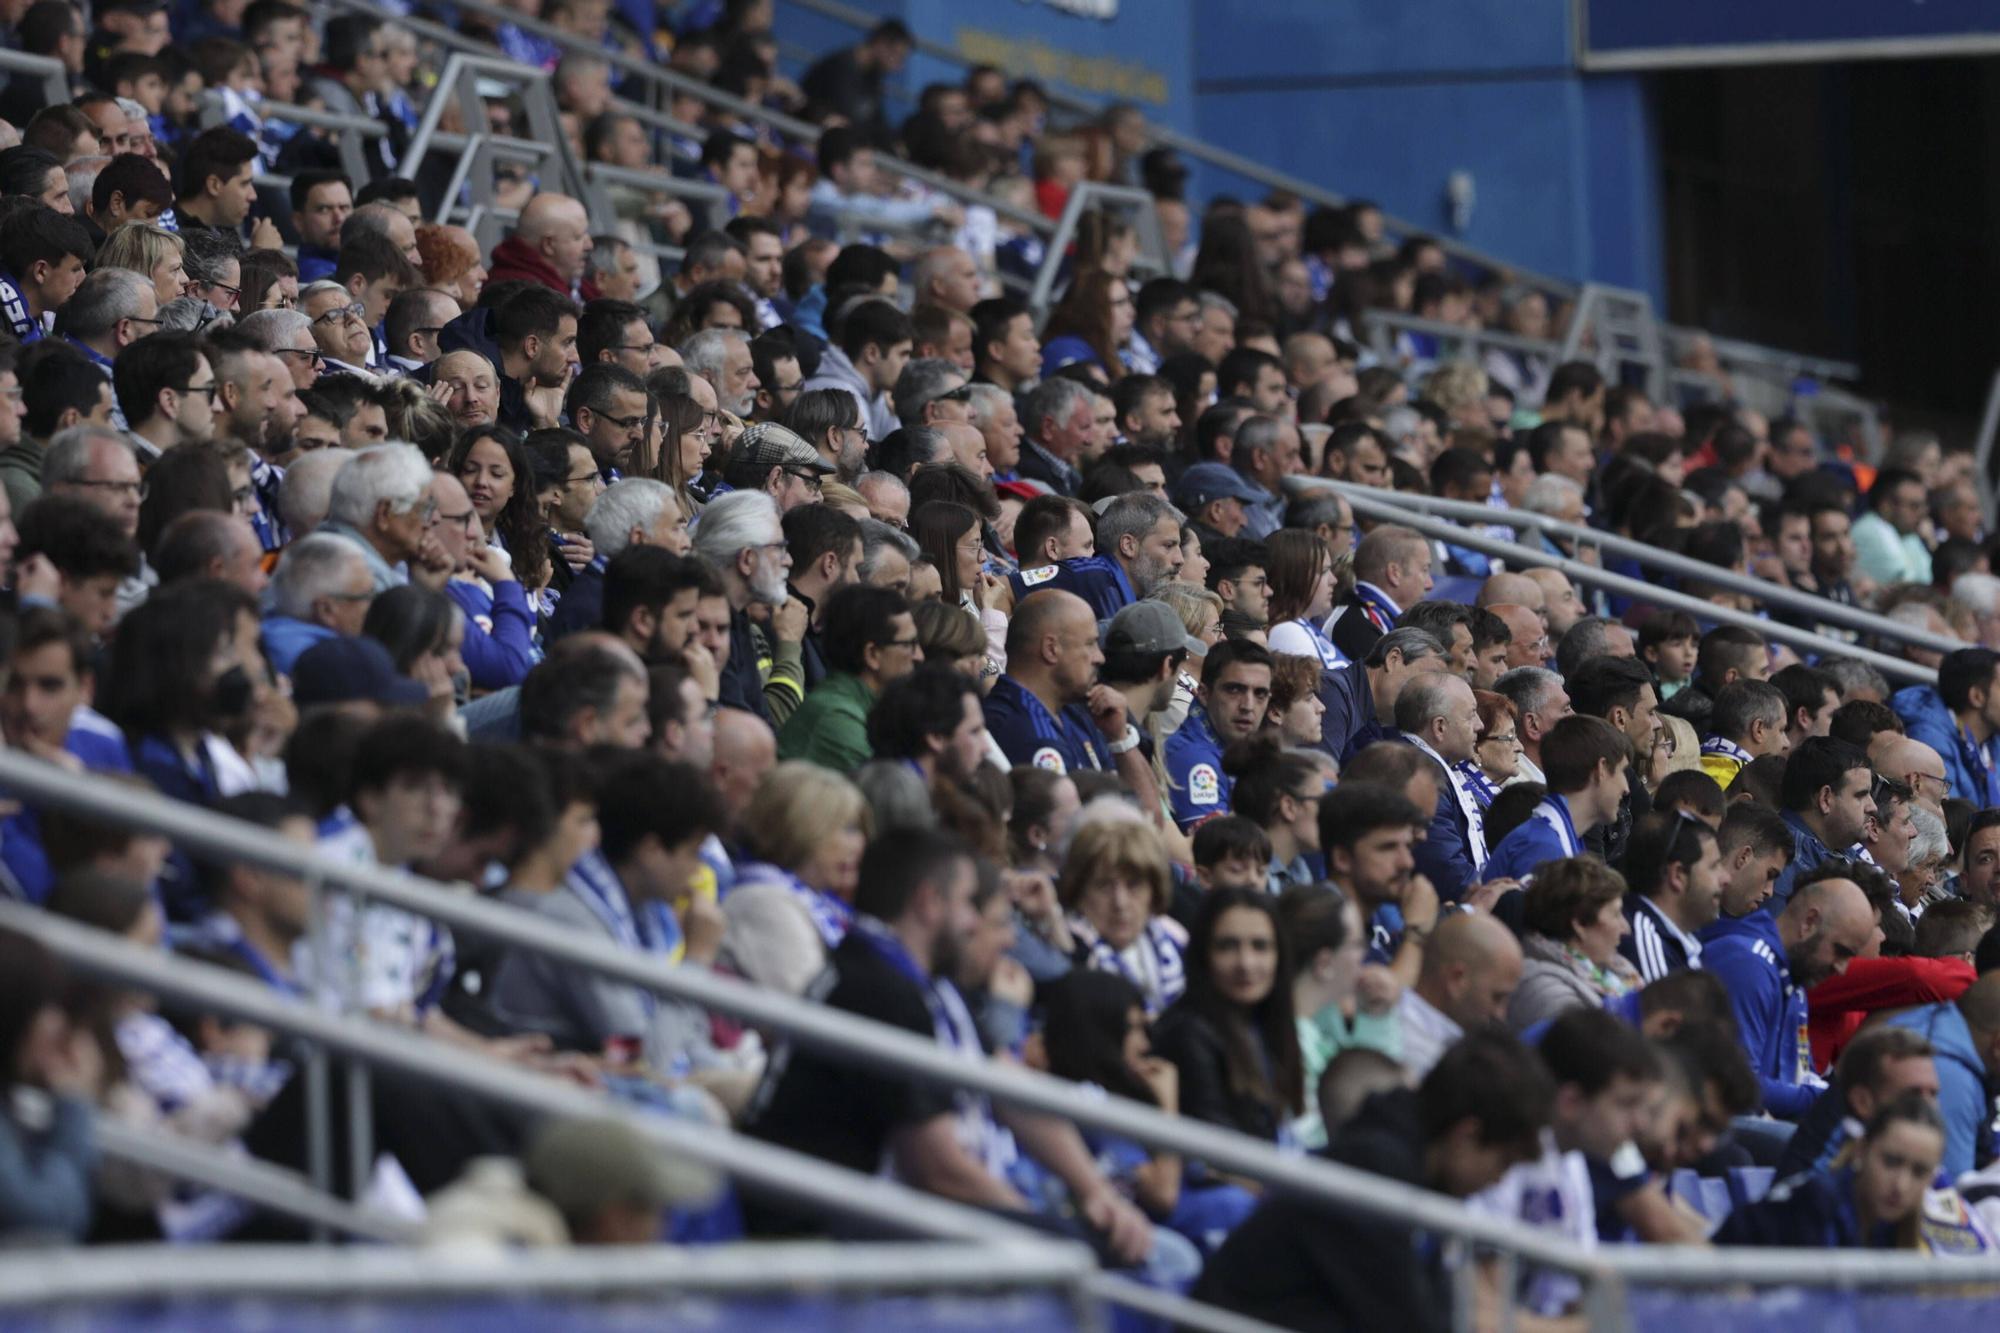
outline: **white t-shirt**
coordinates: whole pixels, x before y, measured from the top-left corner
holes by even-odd
[[[1595,1248],[1598,1238],[1595,1225],[1595,1202],[1587,1162],[1581,1152],[1559,1150],[1550,1131],[1542,1131],[1542,1155],[1538,1160],[1513,1166],[1495,1186],[1466,1200],[1470,1207],[1495,1218],[1516,1221],[1586,1249]],[[1573,1274],[1537,1268],[1523,1272],[1521,1299],[1535,1314],[1557,1316],[1572,1308],[1581,1296],[1581,1284]]]

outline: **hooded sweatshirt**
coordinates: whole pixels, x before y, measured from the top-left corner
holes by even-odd
[[[1701,932],[1703,968],[1719,977],[1728,991],[1742,1043],[1763,1090],[1765,1107],[1773,1116],[1797,1121],[1810,1107],[1825,1085],[1811,1070],[1807,1006],[1803,990],[1793,984],[1776,920],[1769,911],[1759,910],[1739,918],[1722,917]]]
[[[1985,1067],[1970,1029],[1956,1003],[1944,1002],[1909,1010],[1886,1019],[1890,1024],[1920,1033],[1932,1043],[1939,1084],[1938,1107],[1946,1123],[1946,1146],[1941,1168],[1952,1179],[1979,1166],[1993,1155],[1993,1096]]]

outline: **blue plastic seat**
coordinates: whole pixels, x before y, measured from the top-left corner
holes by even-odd
[[[1729,1169],[1726,1178],[1730,1193],[1735,1204],[1741,1206],[1761,1200],[1773,1184],[1775,1173],[1772,1168],[1752,1166]]]

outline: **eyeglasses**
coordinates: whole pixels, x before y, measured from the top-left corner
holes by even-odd
[[[580,475],[563,478],[563,485],[575,485],[590,482],[601,482],[602,478],[599,472],[593,470]]]
[[[644,426],[647,419],[644,415],[640,415],[620,418],[600,411],[593,414],[599,419],[618,427],[622,432],[628,435],[639,433]]]
[[[412,332],[419,335],[430,334],[435,334],[441,332],[443,326],[420,326],[413,329]]]
[[[316,349],[278,348],[276,353],[281,356],[290,356],[295,355],[307,357],[311,365],[316,369],[323,368],[325,361],[323,353]]]
[[[819,473],[804,469],[784,468],[785,473],[803,483],[809,491],[816,494],[820,493],[822,488],[822,479]]]
[[[615,352],[630,351],[651,355],[657,345],[655,342],[643,345],[635,345],[623,344],[609,345],[606,350],[611,350]]]
[[[163,321],[156,318],[151,318],[132,316],[126,318],[127,322],[149,325],[155,328],[159,328],[163,325]]]
[[[228,294],[230,309],[240,304],[241,291],[239,287],[232,286],[218,282],[209,282],[211,283],[199,284],[214,290]]]
[[[771,392],[778,395],[789,395],[801,392],[804,381],[801,379],[790,384],[772,385]]]
[[[876,646],[883,648],[897,648],[912,650],[918,647],[921,640],[915,636],[905,639],[897,639],[878,642]]]
[[[316,325],[342,319],[351,319],[357,322],[365,322],[364,309],[360,304],[356,303],[341,307],[333,308],[314,318],[312,323]]]
[[[1490,734],[1482,738],[1481,743],[1496,743],[1508,746],[1519,746],[1519,740],[1518,733],[1509,733],[1507,734]]]

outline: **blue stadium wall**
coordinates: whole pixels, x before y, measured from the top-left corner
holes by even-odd
[[[1574,69],[1568,0],[953,0],[858,0],[869,11],[902,17],[915,31],[971,57],[1029,71],[1050,85],[1096,98],[1125,97],[1172,126],[1346,194],[1371,197],[1399,217],[1540,271],[1640,288],[1664,305],[1658,152],[1643,75],[1580,76]],[[852,31],[790,5],[780,5],[786,34],[813,51],[851,41]],[[1453,228],[1446,181],[1454,170],[1469,173],[1476,198],[1465,229]],[[1246,192],[1249,183],[1206,169],[1195,178],[1198,193]],[[907,88],[956,74],[942,62],[918,58],[908,71]]]

